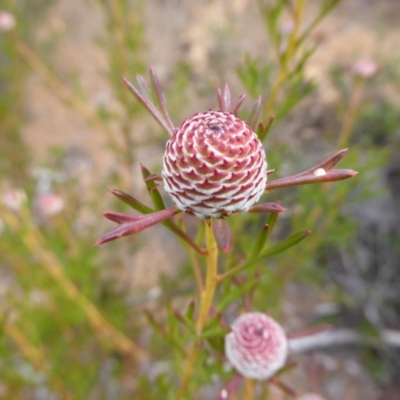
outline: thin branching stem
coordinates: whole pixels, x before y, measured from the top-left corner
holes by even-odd
[[[288,70],[289,64],[294,55],[296,48],[297,37],[301,24],[304,11],[306,4],[306,0],[298,0],[294,12],[294,26],[292,31],[289,37],[287,48],[285,53],[281,59],[281,61],[278,75],[270,92],[268,100],[265,106],[265,114],[270,115],[272,111],[275,106],[278,96],[282,87],[286,81],[288,74]],[[261,140],[264,138],[260,138]]]
[[[201,334],[207,320],[217,284],[216,277],[217,277],[218,249],[214,234],[213,225],[214,221],[212,219],[205,222],[205,227],[206,245],[208,253],[206,258],[207,266],[205,288],[201,296],[201,302],[200,311],[196,325],[198,334]]]
[[[297,45],[300,46],[315,28],[333,8],[339,4],[341,0],[333,0],[329,5],[323,8],[319,14],[304,31],[299,37],[297,41]]]

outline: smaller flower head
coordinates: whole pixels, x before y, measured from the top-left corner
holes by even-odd
[[[376,62],[374,60],[370,59],[363,59],[358,61],[353,65],[352,69],[354,74],[359,77],[364,79],[368,79],[373,77],[373,76],[377,74],[378,70],[378,66]]]
[[[10,13],[6,11],[0,11],[0,32],[3,31],[5,32],[8,31],[12,30],[15,26],[16,23],[13,14]]]
[[[225,338],[225,354],[229,361],[239,373],[245,377],[254,379],[263,380],[270,378],[285,364],[288,352],[288,342],[285,334],[281,326],[273,319],[265,314],[257,312],[243,314],[232,324],[231,331]]]

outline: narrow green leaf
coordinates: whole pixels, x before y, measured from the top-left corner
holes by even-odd
[[[283,241],[272,247],[267,249],[261,253],[258,257],[254,259],[250,259],[242,264],[229,270],[225,273],[219,276],[217,280],[222,281],[254,266],[259,262],[264,259],[280,253],[288,249],[301,241],[311,233],[311,231],[305,231],[293,235]]]
[[[183,344],[181,335],[177,334],[173,334],[169,339],[169,343],[172,344],[170,345],[180,352],[183,357],[185,358],[188,356],[185,349]]]
[[[229,331],[229,330],[225,328],[225,329],[221,327],[217,327],[217,328],[208,329],[201,334],[201,338],[203,339],[216,338],[214,337],[220,338],[226,335]]]
[[[251,250],[249,259],[253,260],[257,258],[257,257],[263,249],[267,241],[271,234],[274,227],[279,214],[280,213],[270,213],[267,223],[260,231],[255,240]]]
[[[150,325],[164,337],[166,337],[166,333],[164,327],[157,321],[152,313],[148,310],[144,310],[144,312]]]
[[[147,178],[151,175],[147,168],[145,167],[141,164],[141,169],[143,178],[150,197],[153,203],[156,210],[160,210],[165,209],[165,206],[162,198],[154,181],[152,180],[146,181],[146,177]]]
[[[249,259],[253,260],[257,257],[263,248],[267,240],[270,235],[270,228],[268,224],[265,224],[261,229],[258,234],[256,238],[250,251],[250,254]]]
[[[311,232],[312,231],[307,230],[293,235],[274,246],[271,247],[262,252],[258,258],[258,260],[261,260],[272,256],[280,253],[286,250],[300,242],[308,236]]]
[[[315,46],[304,52],[304,53],[291,72],[287,75],[287,80],[290,80],[297,75],[301,74],[303,72],[305,65],[307,61],[314,53],[317,49],[318,48],[315,44]]]
[[[309,24],[309,25],[304,31],[298,40],[298,46],[306,40],[306,39],[315,28],[324,18],[331,10],[339,4],[341,0],[330,0],[332,1],[327,1],[325,5],[324,3],[317,17]]]
[[[189,304],[185,314],[185,318],[189,320],[190,321],[194,321],[195,303],[195,302],[193,299]]]
[[[167,316],[168,326],[168,330],[167,334],[171,339],[173,335],[176,331],[177,329],[177,319],[170,300],[166,298],[165,305]]]
[[[225,294],[223,298],[217,306],[217,310],[220,312],[222,311],[230,304],[235,300],[239,298],[246,293],[247,293],[253,289],[258,282],[258,280],[254,278],[250,278],[245,284],[238,286],[234,287],[228,294]]]
[[[183,356],[187,356],[185,351],[183,347],[181,338],[177,328],[177,324],[178,320],[174,314],[170,301],[167,299],[165,303],[166,308],[167,312],[168,323],[167,327],[162,326],[155,318],[153,314],[147,310],[143,310],[146,316],[148,321],[152,327],[162,335],[170,346],[178,350]]]
[[[181,323],[184,326],[189,329],[192,334],[195,335],[196,331],[196,328],[193,321],[180,314],[179,312],[175,312],[174,315],[177,321]]]
[[[262,141],[266,138],[266,137],[269,132],[275,117],[276,116],[272,115],[268,118],[266,125],[264,125],[261,121],[258,125],[256,131],[256,133],[261,142]]]

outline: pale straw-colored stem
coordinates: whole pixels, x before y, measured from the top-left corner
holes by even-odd
[[[244,381],[244,400],[253,400],[254,398],[255,381],[249,378],[245,378]]]
[[[217,281],[218,249],[213,230],[213,219],[208,222],[205,222],[205,231],[207,252],[208,252],[206,259],[207,265],[205,288],[201,295],[201,302],[200,311],[196,325],[197,333],[200,334],[205,326],[215,292]]]
[[[207,251],[206,260],[206,275],[205,286],[202,292],[200,292],[200,309],[196,324],[197,337],[192,344],[189,351],[183,374],[182,381],[178,396],[178,399],[184,399],[187,391],[191,376],[192,376],[199,347],[198,339],[201,335],[206,324],[217,284],[218,249],[213,230],[213,220],[205,221],[205,234]]]

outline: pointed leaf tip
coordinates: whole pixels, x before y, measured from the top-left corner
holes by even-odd
[[[124,236],[126,236],[137,233],[147,228],[169,219],[181,211],[175,208],[166,209],[149,214],[137,216],[112,212],[106,212],[104,216],[120,224],[118,227],[101,236],[95,244],[97,246]]]
[[[147,176],[151,174],[150,173],[148,169],[141,163],[140,162],[140,166],[142,173],[142,174],[146,174]]]
[[[272,256],[283,252],[284,251],[297,244],[307,237],[311,232],[312,231],[308,230],[306,231],[300,232],[291,236],[277,244],[269,248],[262,252],[259,259],[267,258]]]
[[[119,224],[121,224],[129,222],[134,222],[144,217],[143,215],[135,215],[125,214],[117,212],[111,211],[107,211],[102,213],[104,217],[110,220]]]
[[[248,212],[251,213],[257,213],[280,212],[284,212],[286,209],[279,204],[277,203],[270,202],[268,203],[261,203],[257,205],[252,207]]]

